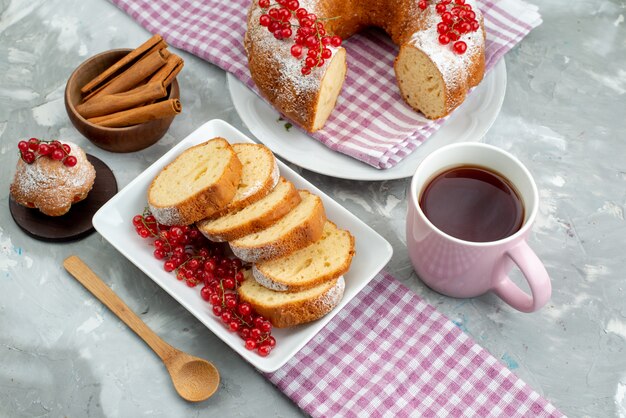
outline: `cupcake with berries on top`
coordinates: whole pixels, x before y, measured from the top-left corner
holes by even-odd
[[[10,195],[18,204],[32,208],[36,208],[46,215],[51,216],[62,216],[70,210],[71,205],[84,200],[93,186],[96,174],[94,167],[87,159],[85,152],[79,147],[71,142],[47,141],[32,138],[27,141],[20,141],[18,145],[20,156],[13,182],[10,187]]]

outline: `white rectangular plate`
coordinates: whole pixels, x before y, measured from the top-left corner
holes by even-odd
[[[211,306],[200,298],[199,288],[190,288],[176,279],[172,273],[165,272],[161,262],[153,258],[153,248],[136,234],[132,222],[132,216],[142,212],[147,203],[147,190],[153,178],[169,163],[188,148],[218,136],[226,138],[231,143],[254,142],[238,130],[221,120],[212,120],[201,126],[138,176],[99,210],[92,219],[95,229],[119,251],[160,286],[234,350],[258,369],[264,372],[272,372],[278,369],[290,359],[328,323],[336,313],[346,305],[389,261],[393,251],[391,245],[380,235],[332,199],[280,161],[278,163],[281,175],[291,182],[299,189],[306,189],[320,196],[324,204],[328,218],[341,228],[349,230],[355,236],[356,252],[349,272],[344,276],[346,284],[344,296],[339,305],[329,314],[314,322],[290,328],[272,330],[278,344],[268,357],[261,357],[254,351],[246,350],[243,342],[237,334],[229,332],[220,320],[212,314]]]

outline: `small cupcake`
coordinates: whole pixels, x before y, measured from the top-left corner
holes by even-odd
[[[75,144],[68,142],[63,143],[56,141],[47,142],[32,138],[28,141],[21,141],[18,145],[21,157],[18,161],[17,168],[13,182],[10,186],[10,194],[18,204],[32,208],[37,208],[47,216],[61,216],[68,212],[72,204],[79,202],[86,198],[94,183],[96,174],[94,167],[88,160],[83,150]]]

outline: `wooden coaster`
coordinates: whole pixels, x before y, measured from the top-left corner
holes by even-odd
[[[28,208],[18,204],[10,197],[9,207],[13,219],[22,230],[35,239],[52,242],[64,242],[76,240],[83,238],[94,232],[92,218],[99,208],[117,193],[118,189],[116,180],[112,171],[103,161],[91,155],[87,154],[88,159],[96,170],[96,178],[92,189],[85,200],[72,205],[69,212],[62,216],[55,217],[47,216],[35,208]]]

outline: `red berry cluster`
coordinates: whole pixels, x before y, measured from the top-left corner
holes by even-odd
[[[77,160],[75,156],[70,155],[71,149],[68,144],[62,144],[59,140],[47,141],[43,141],[36,138],[31,138],[27,141],[19,141],[18,146],[21,158],[25,163],[30,164],[34,163],[39,158],[44,157],[48,157],[54,160],[62,161],[65,166],[72,167],[77,164]]]
[[[323,21],[331,19],[322,19],[302,8],[297,0],[276,0],[276,4],[271,4],[271,0],[259,0],[259,6],[267,11],[260,16],[259,21],[260,25],[267,28],[279,40],[291,38],[294,33],[291,27],[296,28],[293,44],[290,51],[292,56],[298,59],[304,59],[304,64],[301,71],[304,76],[310,74],[313,68],[323,66],[326,59],[331,58],[332,52],[327,46],[339,47],[343,40],[338,36],[331,36],[327,34]],[[291,23],[293,19],[297,20],[298,24]]]
[[[467,49],[467,44],[463,41],[459,40],[462,35],[472,32],[475,32],[481,27],[476,18],[476,14],[472,9],[471,5],[465,4],[465,0],[439,0],[435,6],[436,12],[440,15],[441,19],[437,26],[437,30],[439,34],[439,44],[446,45],[454,41],[453,48],[454,52],[460,55],[465,53]],[[427,8],[429,3],[427,0],[420,0],[418,6],[423,10]]]
[[[244,278],[242,261],[237,258],[231,258],[225,255],[225,244],[211,242],[205,238],[195,226],[167,226],[158,224],[155,217],[146,209],[143,214],[134,216],[132,222],[139,236],[154,239],[154,258],[165,261],[163,265],[165,271],[174,273],[177,279],[184,282],[190,287],[195,287],[201,284],[200,297],[212,305],[212,313],[219,318],[231,332],[237,332],[245,342],[245,347],[249,350],[255,350],[263,357],[268,355],[276,344],[276,340],[271,334],[272,324],[262,316],[254,313],[250,304],[239,300],[237,290]]]

